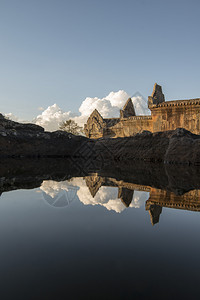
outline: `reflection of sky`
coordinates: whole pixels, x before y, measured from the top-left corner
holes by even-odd
[[[160,223],[153,227],[150,222],[149,214],[145,209],[145,202],[140,209],[127,209],[120,214],[110,212],[100,205],[84,205],[79,201],[74,201],[65,209],[54,209],[42,201],[42,192],[39,188],[34,190],[21,190],[5,193],[0,198],[0,282],[2,299],[8,300],[17,298],[24,299],[93,299],[95,294],[95,299],[199,299],[199,259],[200,245],[199,241],[200,213],[169,209],[163,209]]]
[[[126,207],[123,203],[118,197],[118,187],[110,187],[102,186],[97,193],[94,198],[92,196],[88,188],[84,179],[82,178],[74,178],[69,181],[58,182],[54,181],[43,181],[43,182],[40,188],[44,193],[54,199],[59,197],[60,193],[60,199],[63,198],[63,191],[65,192],[66,200],[66,205],[71,202],[73,196],[74,199],[74,192],[75,194],[74,188],[76,188],[76,192],[79,199],[84,205],[100,205],[104,207],[109,210],[112,210],[118,213],[122,212]],[[134,191],[133,198],[131,203],[129,207],[140,208],[148,198],[149,194],[146,192]],[[51,199],[49,200],[45,198],[50,203]]]

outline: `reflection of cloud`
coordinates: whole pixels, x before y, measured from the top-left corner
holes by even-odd
[[[84,179],[82,178],[74,178],[69,181],[58,182],[49,180],[50,181],[43,181],[43,182],[40,188],[46,196],[44,197],[46,201],[50,204],[54,206],[65,206],[72,201],[75,197],[77,195],[80,201],[85,205],[100,205],[104,207],[108,210],[112,210],[120,214],[127,207],[123,203],[118,197],[118,187],[110,187],[102,186],[97,193],[94,198],[92,196],[88,188]],[[133,199],[129,207],[140,208],[148,198],[149,194],[146,192],[134,191]],[[62,204],[65,203],[66,205]]]
[[[40,188],[43,192],[43,197],[47,203],[48,203],[52,206],[57,207],[64,207],[66,206],[74,200],[77,195],[77,191],[79,187],[72,185],[71,185],[69,181],[58,182],[49,180],[50,181],[43,181],[43,182]]]
[[[109,210],[113,210],[117,212],[121,212],[126,208],[120,199],[118,199],[118,188],[116,187],[108,187],[102,186],[97,193],[93,199],[92,195],[90,193],[88,188],[84,182],[85,185],[82,185],[79,190],[77,194],[81,202],[86,205],[99,205],[103,206]]]
[[[107,202],[108,203],[103,204],[104,207],[108,210],[113,210],[118,213],[120,213],[124,210],[125,210],[126,207],[121,200],[122,199],[118,199],[119,198],[115,199],[112,199]]]
[[[106,203],[111,199],[117,199],[118,191],[118,189],[117,188],[109,187],[102,186],[97,193],[94,198],[92,196],[86,184],[85,183],[85,187],[83,184],[80,188],[80,189],[77,194],[78,194],[80,201],[86,205],[90,204],[93,205],[100,204],[102,205]],[[84,194],[83,192],[84,190]]]
[[[145,201],[148,200],[149,196],[149,192],[138,191],[134,191],[133,199],[129,207],[140,208],[143,204],[144,206]]]
[[[79,178],[79,182],[75,181],[77,180],[76,178],[72,181],[75,185],[75,182],[78,184],[80,188],[77,193],[79,199],[83,204],[88,205],[99,205],[103,206],[107,209],[109,210],[113,210],[118,213],[122,212],[126,207],[123,203],[118,197],[118,188],[116,187],[110,187],[102,186],[98,191],[94,198],[92,196],[89,191],[88,187],[86,185],[85,181]],[[149,197],[149,193],[147,192],[134,191],[134,193],[132,201],[129,207],[131,207],[138,208],[145,204],[144,203]]]

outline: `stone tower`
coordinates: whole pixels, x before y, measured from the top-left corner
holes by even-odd
[[[130,97],[126,102],[122,110],[120,110],[120,118],[126,118],[137,115],[135,113],[135,111],[132,100]]]
[[[155,82],[153,90],[152,95],[148,97],[148,107],[150,108],[152,105],[157,104],[164,102],[165,102],[165,97],[163,93],[162,92],[162,87],[156,83]]]

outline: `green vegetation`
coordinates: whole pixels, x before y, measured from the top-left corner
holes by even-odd
[[[69,133],[71,133],[75,135],[81,135],[85,132],[83,132],[83,128],[79,126],[76,122],[70,119],[71,120],[68,120],[60,124],[60,129]]]

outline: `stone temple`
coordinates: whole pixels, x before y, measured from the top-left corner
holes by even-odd
[[[162,91],[162,87],[155,83],[152,95],[148,97],[148,106],[151,111],[151,115],[147,116],[136,116],[134,107],[131,98],[128,99],[120,113],[119,118],[103,118],[99,112],[95,109],[90,116],[85,124],[84,129],[86,136],[94,139],[104,137],[125,137],[132,136],[145,130],[146,131],[154,132],[172,130],[179,128],[184,128],[196,134],[200,134],[200,98],[187,100],[181,100],[165,101],[165,97]]]

